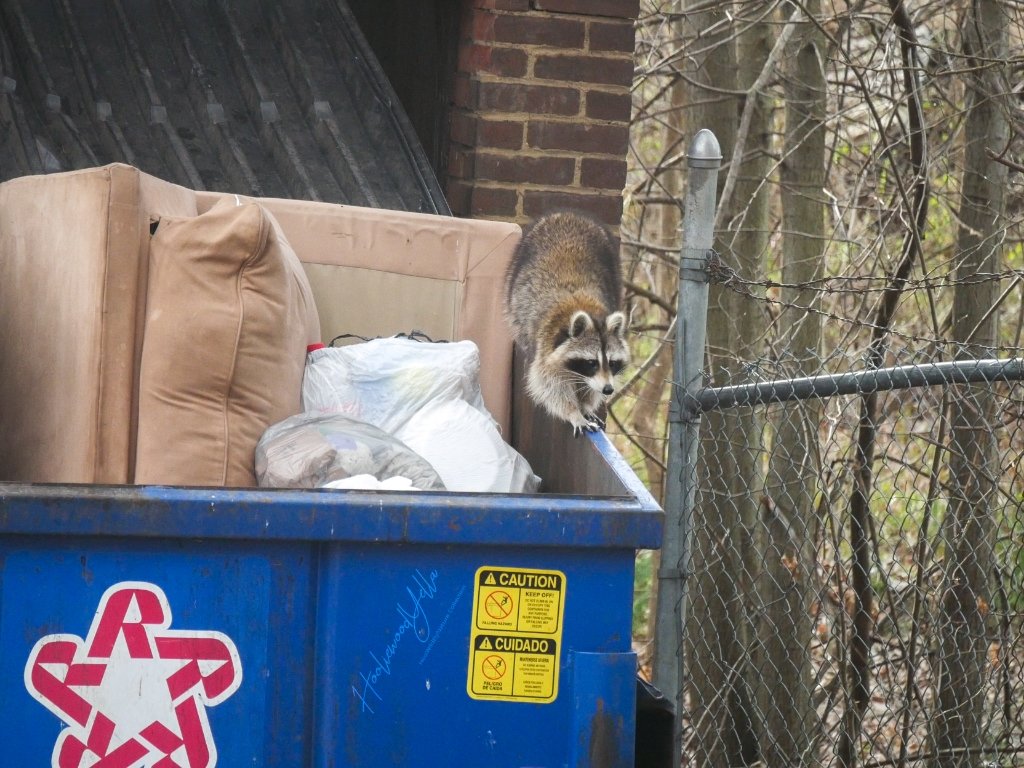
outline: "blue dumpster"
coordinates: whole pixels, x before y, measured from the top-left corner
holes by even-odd
[[[0,728],[3,734],[2,766],[148,766],[194,768],[201,766],[451,766],[632,766],[636,659],[630,648],[634,550],[659,545],[663,514],[602,434],[546,443],[531,462],[567,493],[521,496],[432,493],[305,492],[84,485],[0,484]]]
[[[481,397],[508,439],[545,481],[540,495],[257,490],[195,487],[212,479],[157,480],[171,485],[140,484],[140,464],[174,453],[174,467],[204,470],[237,446],[220,423],[197,444],[217,447],[197,456],[195,431],[153,416],[151,406],[170,397],[146,374],[146,349],[169,362],[169,371],[203,374],[169,389],[186,404],[196,391],[229,399],[228,372],[210,384],[192,351],[209,340],[201,333],[151,341],[149,319],[184,308],[193,317],[216,317],[217,301],[188,305],[155,291],[150,237],[155,221],[194,219],[240,202],[234,195],[191,191],[119,164],[18,180],[0,186],[4,238],[0,242],[0,358],[7,360],[0,382],[0,768],[142,768],[406,766],[625,767],[633,763],[636,660],[630,645],[634,551],[659,545],[663,514],[603,434],[580,437],[537,413],[524,394],[500,308],[504,271],[521,234],[518,225],[262,197],[260,220],[272,214],[308,278],[324,341],[358,329],[363,336],[387,336],[413,328],[435,339],[473,340],[479,348]],[[223,231],[250,234],[252,252],[283,262],[283,248],[266,250],[263,226]],[[288,361],[272,374],[252,372],[245,385],[263,393],[287,377]],[[218,363],[242,357],[241,344],[227,345]],[[224,284],[234,292],[238,273],[229,270]],[[264,359],[247,346],[246,360]]]

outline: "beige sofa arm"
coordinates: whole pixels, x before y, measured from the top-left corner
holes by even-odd
[[[127,165],[115,165],[54,175],[22,177],[0,185],[0,479],[40,482],[124,483],[130,479],[134,454],[132,420],[138,343],[137,332],[144,308],[142,300],[150,218],[165,215],[196,215],[194,193],[146,175]]]

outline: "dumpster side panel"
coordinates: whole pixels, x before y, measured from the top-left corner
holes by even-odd
[[[135,736],[132,748],[153,755],[171,754],[186,747],[177,736],[193,727],[192,755],[208,754],[222,765],[299,766],[310,753],[311,680],[313,620],[311,586],[315,565],[308,545],[262,545],[258,549],[241,542],[206,543],[186,540],[66,539],[33,537],[0,538],[0,692],[0,722],[4,722],[5,763],[30,768],[49,765],[58,745],[73,755],[76,743],[85,745],[82,765],[128,741],[149,722],[162,721],[166,728],[148,731],[150,740]],[[237,671],[217,649],[236,647],[241,669]],[[111,587],[129,584],[117,614]],[[109,719],[114,731],[104,738],[102,726]],[[210,706],[204,700],[218,694],[224,699]],[[162,609],[156,596],[167,598]]]
[[[450,766],[559,766],[565,763],[568,733],[574,721],[572,658],[575,651],[631,656],[633,665],[619,665],[617,687],[633,690],[635,667],[630,650],[630,627],[624,611],[602,610],[603,605],[630,605],[632,590],[632,551],[401,546],[354,548],[336,545],[322,559],[319,639],[327,639],[317,649],[316,722],[318,768],[391,765],[435,767],[441,761]],[[550,632],[527,632],[524,637],[558,644],[557,695],[545,703],[515,696],[524,690],[511,676],[530,673],[521,654],[475,652],[471,638],[475,621],[488,619],[483,599],[474,586],[491,568],[496,573],[564,573],[564,612],[561,625]],[[507,699],[473,699],[466,690],[482,672],[509,683]],[[476,644],[517,635],[484,629]],[[475,669],[474,664],[487,664],[487,658],[505,658],[508,664]],[[493,594],[508,594],[517,603],[526,593],[511,587]],[[632,709],[626,714],[631,749]],[[339,621],[344,631],[324,632]]]
[[[565,764],[568,751],[626,745],[634,724],[630,700],[635,660],[630,650],[629,610],[632,591],[632,549],[330,542],[284,542],[106,537],[8,536],[0,538],[0,715],[11,765],[47,767],[58,754],[86,755],[84,764],[117,748],[181,757],[189,743],[223,765],[332,768],[382,765],[555,768]],[[556,600],[528,605],[533,591],[525,580],[537,574],[558,584],[547,591]],[[218,648],[236,649],[238,671]],[[510,613],[526,623],[518,628],[501,624]],[[572,668],[580,658],[602,674]],[[576,730],[587,744],[569,747]],[[165,651],[185,639],[186,651]],[[501,582],[485,589],[481,585],[495,575]],[[489,697],[489,683],[505,692]],[[494,652],[480,650],[493,640]]]
[[[636,680],[637,659],[634,653],[582,653],[573,653],[572,661],[573,681],[572,724],[569,730],[569,765],[573,768],[633,768],[634,740],[636,713]]]

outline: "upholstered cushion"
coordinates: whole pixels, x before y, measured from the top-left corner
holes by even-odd
[[[151,242],[148,296],[141,362],[135,483],[143,484],[255,486],[254,453],[258,440],[269,425],[298,412],[306,346],[319,340],[319,326],[311,292],[304,270],[274,219],[260,204],[230,196],[199,217],[162,220]]]

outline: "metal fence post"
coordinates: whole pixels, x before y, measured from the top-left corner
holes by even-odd
[[[683,628],[686,617],[687,583],[690,565],[691,517],[695,498],[696,464],[699,435],[699,410],[692,398],[702,386],[708,298],[709,259],[713,243],[717,177],[722,158],[718,140],[710,130],[702,129],[694,136],[688,151],[688,187],[684,213],[682,250],[680,254],[675,346],[673,361],[673,388],[669,416],[668,470],[666,477],[665,526],[661,558],[655,632],[654,683],[675,705],[674,745],[677,765],[682,753],[681,715],[683,710]]]

